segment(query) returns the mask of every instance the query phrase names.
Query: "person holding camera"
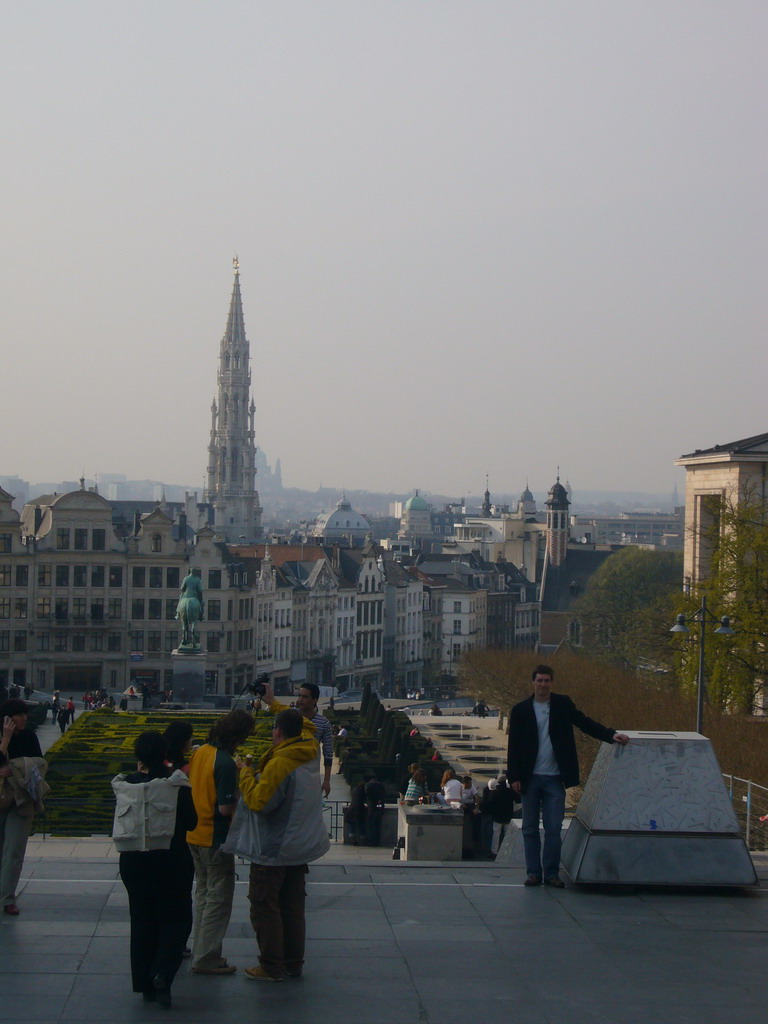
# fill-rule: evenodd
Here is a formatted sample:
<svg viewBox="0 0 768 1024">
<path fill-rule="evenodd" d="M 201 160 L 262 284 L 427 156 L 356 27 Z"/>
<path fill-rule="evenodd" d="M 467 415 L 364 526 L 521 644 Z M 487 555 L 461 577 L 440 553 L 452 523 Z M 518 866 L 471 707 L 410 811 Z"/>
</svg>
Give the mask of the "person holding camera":
<svg viewBox="0 0 768 1024">
<path fill-rule="evenodd" d="M 320 745 L 324 771 L 321 786 L 324 796 L 328 797 L 330 793 L 333 758 L 333 734 L 331 724 L 327 718 L 318 712 L 319 687 L 314 683 L 306 682 L 300 685 L 296 701 L 296 707 L 315 727 L 317 740 Z"/>
<path fill-rule="evenodd" d="M 249 881 L 250 916 L 259 947 L 259 964 L 244 970 L 250 980 L 274 982 L 302 976 L 305 944 L 305 879 L 309 863 L 327 853 L 330 843 L 322 818 L 322 801 L 319 790 L 319 749 L 312 724 L 296 709 L 285 708 L 275 700 L 268 683 L 261 699 L 276 713 L 272 733 L 272 747 L 261 759 L 256 770 L 239 760 L 241 802 L 226 848 L 251 862 Z"/>
</svg>

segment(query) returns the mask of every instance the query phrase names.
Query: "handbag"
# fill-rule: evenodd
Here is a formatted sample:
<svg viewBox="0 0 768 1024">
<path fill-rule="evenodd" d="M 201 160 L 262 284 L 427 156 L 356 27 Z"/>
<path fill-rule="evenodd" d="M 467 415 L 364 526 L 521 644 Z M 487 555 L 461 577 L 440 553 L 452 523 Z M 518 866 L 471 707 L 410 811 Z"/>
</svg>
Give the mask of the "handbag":
<svg viewBox="0 0 768 1024">
<path fill-rule="evenodd" d="M 248 808 L 245 802 L 241 797 L 236 807 L 225 842 L 220 847 L 222 852 L 235 855 L 245 860 L 253 862 L 261 856 L 261 847 L 257 815 Z"/>
</svg>

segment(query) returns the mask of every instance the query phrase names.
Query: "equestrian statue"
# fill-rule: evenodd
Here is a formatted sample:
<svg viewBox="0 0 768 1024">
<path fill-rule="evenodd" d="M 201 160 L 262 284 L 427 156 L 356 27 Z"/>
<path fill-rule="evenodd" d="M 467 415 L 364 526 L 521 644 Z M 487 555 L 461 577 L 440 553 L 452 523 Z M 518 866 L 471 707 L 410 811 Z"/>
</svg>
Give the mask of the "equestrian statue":
<svg viewBox="0 0 768 1024">
<path fill-rule="evenodd" d="M 204 614 L 204 607 L 201 578 L 190 569 L 182 583 L 177 608 L 176 617 L 182 625 L 182 639 L 178 649 L 182 652 L 200 652 L 200 640 L 197 626 Z"/>
</svg>

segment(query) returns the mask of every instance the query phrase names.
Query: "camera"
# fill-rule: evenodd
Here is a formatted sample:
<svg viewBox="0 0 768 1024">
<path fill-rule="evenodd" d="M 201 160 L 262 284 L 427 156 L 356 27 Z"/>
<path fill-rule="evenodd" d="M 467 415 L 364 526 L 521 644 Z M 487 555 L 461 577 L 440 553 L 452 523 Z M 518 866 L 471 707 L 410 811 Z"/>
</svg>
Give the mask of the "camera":
<svg viewBox="0 0 768 1024">
<path fill-rule="evenodd" d="M 266 672 L 262 672 L 251 682 L 247 684 L 248 691 L 256 697 L 260 697 L 264 696 L 266 689 L 265 684 L 269 683 L 270 678 L 270 674 Z"/>
</svg>

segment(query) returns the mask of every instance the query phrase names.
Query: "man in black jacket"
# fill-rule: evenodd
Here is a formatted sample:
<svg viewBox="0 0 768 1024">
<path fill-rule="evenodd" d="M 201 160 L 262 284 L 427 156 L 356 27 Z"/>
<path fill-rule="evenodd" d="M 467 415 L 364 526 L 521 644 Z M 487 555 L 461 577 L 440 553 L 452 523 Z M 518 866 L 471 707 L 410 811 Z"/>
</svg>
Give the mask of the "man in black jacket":
<svg viewBox="0 0 768 1024">
<path fill-rule="evenodd" d="M 532 671 L 533 695 L 512 708 L 509 722 L 508 777 L 512 789 L 522 795 L 522 825 L 528 886 L 540 885 L 543 877 L 545 884 L 559 888 L 564 887 L 559 875 L 562 824 L 565 808 L 565 789 L 579 784 L 579 766 L 573 731 L 574 724 L 589 735 L 608 743 L 627 744 L 629 738 L 594 721 L 577 709 L 569 697 L 552 692 L 553 670 L 547 665 L 539 665 Z M 543 859 L 539 832 L 539 816 L 543 818 L 544 840 Z"/>
</svg>

